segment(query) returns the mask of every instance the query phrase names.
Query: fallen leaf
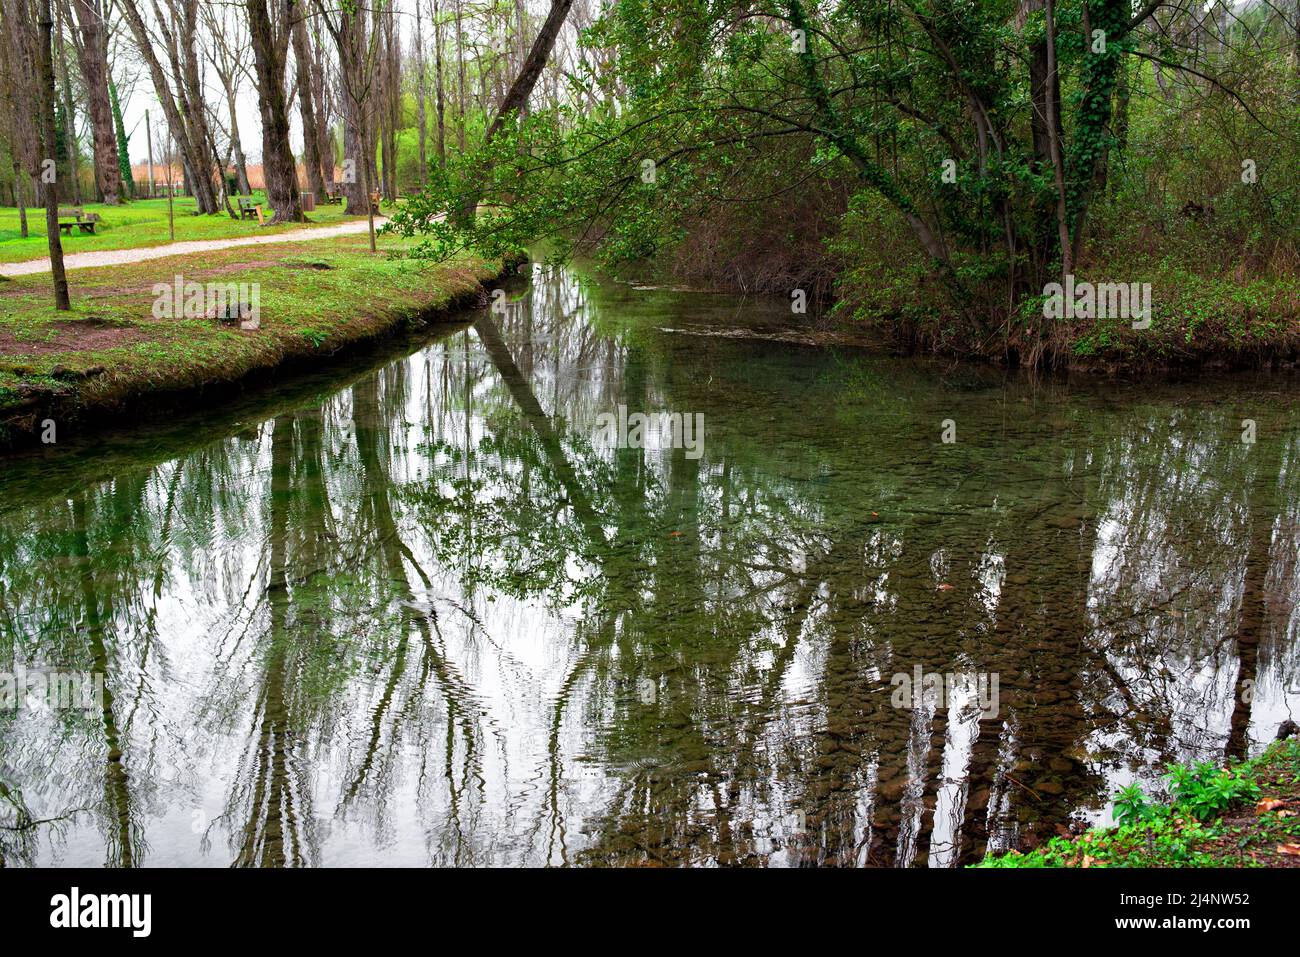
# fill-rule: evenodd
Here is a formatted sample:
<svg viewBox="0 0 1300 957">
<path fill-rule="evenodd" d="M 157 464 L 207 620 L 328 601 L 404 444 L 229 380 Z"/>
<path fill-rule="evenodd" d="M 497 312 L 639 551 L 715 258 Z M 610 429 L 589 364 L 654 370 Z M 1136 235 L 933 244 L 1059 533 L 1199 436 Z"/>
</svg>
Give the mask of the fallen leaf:
<svg viewBox="0 0 1300 957">
<path fill-rule="evenodd" d="M 1260 814 L 1266 813 L 1284 805 L 1284 801 L 1276 799 L 1261 799 L 1256 806 L 1256 812 Z"/>
<path fill-rule="evenodd" d="M 955 586 L 951 584 L 947 583 L 942 583 L 937 586 L 937 590 L 942 591 L 947 591 L 954 590 Z"/>
<path fill-rule="evenodd" d="M 1288 844 L 1279 844 L 1276 849 L 1278 853 L 1289 856 L 1295 856 L 1300 857 L 1300 844 L 1292 843 Z"/>
<path fill-rule="evenodd" d="M 1089 855 L 1085 855 L 1083 858 L 1082 867 L 1086 868 L 1090 868 L 1093 864 L 1095 862 L 1095 858 Z"/>
</svg>

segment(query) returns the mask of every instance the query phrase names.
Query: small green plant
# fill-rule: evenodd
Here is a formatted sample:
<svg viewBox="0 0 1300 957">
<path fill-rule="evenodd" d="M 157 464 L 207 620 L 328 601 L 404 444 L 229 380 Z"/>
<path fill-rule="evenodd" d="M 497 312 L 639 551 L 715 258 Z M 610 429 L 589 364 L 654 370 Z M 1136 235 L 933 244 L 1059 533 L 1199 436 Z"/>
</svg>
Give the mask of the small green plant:
<svg viewBox="0 0 1300 957">
<path fill-rule="evenodd" d="M 1234 769 L 1219 769 L 1212 762 L 1205 761 L 1192 765 L 1169 765 L 1166 775 L 1176 805 L 1184 809 L 1198 820 L 1206 820 L 1220 813 L 1234 803 L 1253 799 L 1258 796 L 1259 786 Z"/>
<path fill-rule="evenodd" d="M 1140 823 L 1151 820 L 1157 816 L 1156 809 L 1138 784 L 1134 782 L 1118 791 L 1114 797 L 1114 817 L 1120 826 Z"/>
<path fill-rule="evenodd" d="M 1286 809 L 1257 807 L 1262 793 L 1289 799 L 1300 779 L 1300 739 L 1279 741 L 1255 758 L 1225 768 L 1208 761 L 1186 766 L 1172 765 L 1167 769 L 1168 796 L 1152 798 L 1136 783 L 1121 789 L 1113 795 L 1115 828 L 1095 828 L 1075 837 L 1056 836 L 1030 851 L 990 855 L 977 866 L 1003 868 L 1064 867 L 1132 867 L 1277 866 L 1290 857 L 1289 847 L 1300 843 L 1300 819 Z"/>
</svg>

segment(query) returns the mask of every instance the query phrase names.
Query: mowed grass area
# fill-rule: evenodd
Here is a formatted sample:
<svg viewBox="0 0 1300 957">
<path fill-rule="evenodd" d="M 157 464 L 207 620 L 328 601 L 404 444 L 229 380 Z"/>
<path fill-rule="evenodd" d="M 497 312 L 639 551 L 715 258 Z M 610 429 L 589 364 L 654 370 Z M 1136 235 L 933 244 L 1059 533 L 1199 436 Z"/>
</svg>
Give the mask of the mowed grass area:
<svg viewBox="0 0 1300 957">
<path fill-rule="evenodd" d="M 233 381 L 292 359 L 326 358 L 341 347 L 380 334 L 428 310 L 446 307 L 459 298 L 476 295 L 485 281 L 502 273 L 502 263 L 466 256 L 441 264 L 405 257 L 413 242 L 381 236 L 379 254 L 370 254 L 364 233 L 313 241 L 279 243 L 158 259 L 136 264 L 78 270 L 72 284 L 73 310 L 61 313 L 54 309 L 48 273 L 0 280 L 0 445 L 29 441 L 42 418 L 53 417 L 63 425 L 87 411 L 115 408 L 126 400 L 154 392 L 182 390 Z M 258 283 L 261 328 L 251 331 L 217 318 L 154 318 L 154 283 L 172 283 L 179 274 L 185 283 Z"/>
<path fill-rule="evenodd" d="M 158 246 L 171 242 L 168 225 L 168 202 L 165 198 L 132 201 L 116 206 L 85 204 L 80 207 L 87 213 L 96 213 L 100 217 L 94 236 L 75 231 L 61 236 L 65 255 L 72 253 Z M 344 221 L 343 204 L 320 206 L 307 215 L 308 224 L 259 225 L 257 220 L 233 220 L 224 210 L 216 216 L 196 215 L 194 199 L 178 196 L 175 201 L 175 241 L 214 240 L 256 236 L 314 226 L 336 225 Z M 13 207 L 0 207 L 0 264 L 47 258 L 48 254 L 44 207 L 27 209 L 29 232 L 27 239 L 21 236 L 19 211 Z M 255 190 L 253 200 L 265 204 L 265 195 Z M 238 205 L 232 197 L 232 207 Z"/>
</svg>

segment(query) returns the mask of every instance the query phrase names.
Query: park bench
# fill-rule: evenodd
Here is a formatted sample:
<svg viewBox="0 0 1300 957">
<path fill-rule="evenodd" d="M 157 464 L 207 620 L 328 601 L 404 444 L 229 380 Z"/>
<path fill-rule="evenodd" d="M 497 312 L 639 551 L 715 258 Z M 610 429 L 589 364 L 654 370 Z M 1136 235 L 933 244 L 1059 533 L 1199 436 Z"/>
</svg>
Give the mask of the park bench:
<svg viewBox="0 0 1300 957">
<path fill-rule="evenodd" d="M 327 204 L 338 204 L 342 203 L 342 197 L 340 189 L 337 187 L 326 187 L 326 198 L 324 202 Z"/>
<path fill-rule="evenodd" d="M 58 226 L 61 232 L 71 236 L 74 229 L 78 229 L 83 233 L 94 234 L 98 217 L 94 214 L 86 215 L 82 208 L 59 208 L 58 213 Z"/>
<path fill-rule="evenodd" d="M 255 203 L 252 197 L 246 196 L 237 196 L 240 219 L 257 219 L 261 224 L 263 217 L 261 204 Z"/>
</svg>

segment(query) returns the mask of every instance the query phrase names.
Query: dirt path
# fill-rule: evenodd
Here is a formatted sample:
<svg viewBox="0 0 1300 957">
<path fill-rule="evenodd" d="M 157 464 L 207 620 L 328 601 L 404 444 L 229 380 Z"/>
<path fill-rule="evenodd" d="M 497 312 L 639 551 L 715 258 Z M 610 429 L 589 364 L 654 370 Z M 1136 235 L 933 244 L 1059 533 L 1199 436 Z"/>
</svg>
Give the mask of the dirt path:
<svg viewBox="0 0 1300 957">
<path fill-rule="evenodd" d="M 156 259 L 252 245 L 310 241 L 367 232 L 368 226 L 366 219 L 331 227 L 305 228 L 271 234 L 223 240 L 184 241 L 161 246 L 65 254 L 64 263 L 67 270 L 129 264 Z M 0 264 L 0 276 L 17 276 L 50 271 L 50 260 L 46 258 L 15 263 Z M 385 217 L 376 216 L 376 228 L 386 221 Z"/>
</svg>

